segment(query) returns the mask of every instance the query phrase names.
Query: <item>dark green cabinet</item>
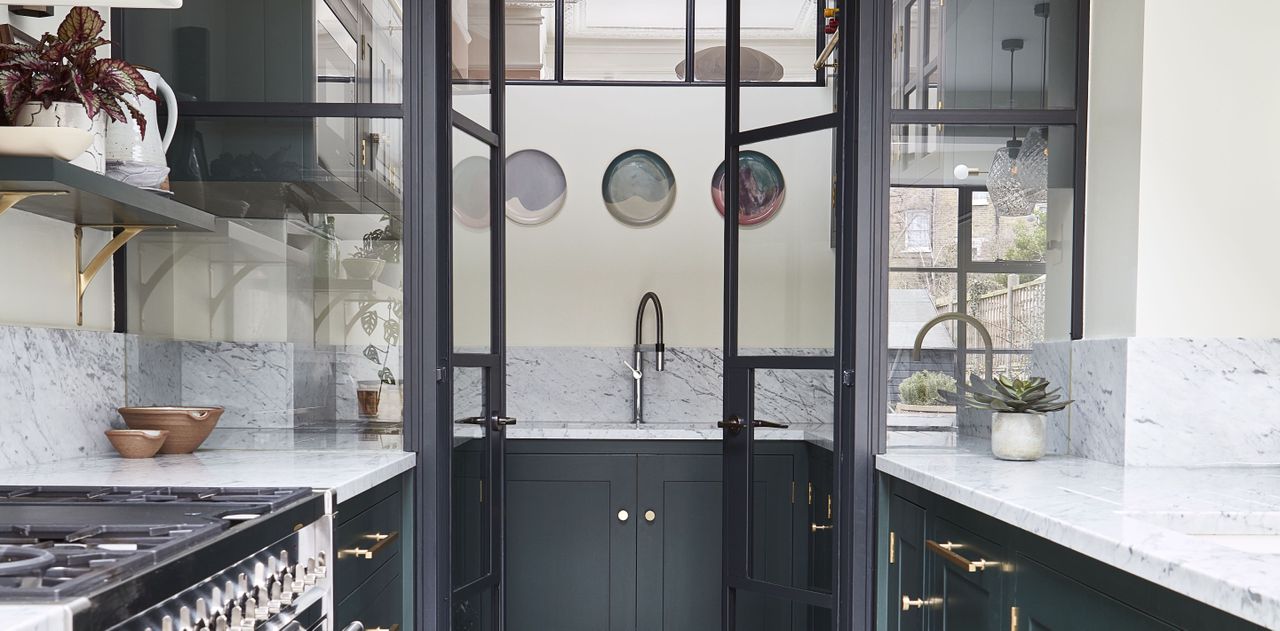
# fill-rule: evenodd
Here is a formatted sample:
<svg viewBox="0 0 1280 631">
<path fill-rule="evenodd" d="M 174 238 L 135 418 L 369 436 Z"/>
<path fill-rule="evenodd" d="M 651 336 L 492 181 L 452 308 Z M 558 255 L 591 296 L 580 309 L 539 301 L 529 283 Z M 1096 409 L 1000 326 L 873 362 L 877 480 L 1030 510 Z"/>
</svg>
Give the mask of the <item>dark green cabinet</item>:
<svg viewBox="0 0 1280 631">
<path fill-rule="evenodd" d="M 407 606 L 413 601 L 407 597 L 412 575 L 412 558 L 406 551 L 412 549 L 412 481 L 410 476 L 403 475 L 382 483 L 367 491 L 341 502 L 334 513 L 334 544 L 337 554 L 333 567 L 335 614 L 335 628 L 342 629 L 359 620 L 367 628 L 397 629 L 411 631 L 413 622 Z M 360 548 L 361 554 L 343 553 Z"/>
<path fill-rule="evenodd" d="M 1256 630 L 1260 627 L 1085 556 L 1057 544 L 896 479 L 882 475 L 880 486 L 880 570 L 878 590 L 882 604 L 879 628 L 889 631 L 1011 631 L 1060 631 L 1121 628 L 1126 631 L 1159 631 L 1212 629 L 1216 631 Z"/>
<path fill-rule="evenodd" d="M 508 442 L 507 470 L 506 551 L 507 567 L 506 622 L 512 631 L 574 630 L 593 631 L 703 631 L 721 626 L 722 542 L 722 463 L 718 442 L 613 441 L 516 441 Z M 800 494 L 810 475 L 805 443 L 761 444 L 755 455 L 753 488 L 755 533 L 751 553 L 757 577 L 784 585 L 808 585 L 813 565 L 807 559 L 816 537 L 830 537 L 826 530 L 810 534 L 808 504 Z M 739 627 L 751 631 L 780 631 L 812 628 L 805 612 L 784 603 L 742 602 Z"/>
<path fill-rule="evenodd" d="M 635 629 L 636 531 L 636 469 L 634 456 L 595 454 L 529 454 L 509 453 L 506 463 L 506 618 L 509 631 L 621 631 Z"/>
</svg>

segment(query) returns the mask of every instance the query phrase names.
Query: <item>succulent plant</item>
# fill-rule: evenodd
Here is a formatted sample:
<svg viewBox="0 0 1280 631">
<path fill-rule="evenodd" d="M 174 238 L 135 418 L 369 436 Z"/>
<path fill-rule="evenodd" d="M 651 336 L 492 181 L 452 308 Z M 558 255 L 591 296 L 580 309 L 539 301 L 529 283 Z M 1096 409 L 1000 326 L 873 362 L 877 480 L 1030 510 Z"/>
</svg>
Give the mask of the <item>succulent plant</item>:
<svg viewBox="0 0 1280 631">
<path fill-rule="evenodd" d="M 1060 400 L 1059 389 L 1048 390 L 1049 381 L 1041 377 L 1022 378 L 998 375 L 993 380 L 985 380 L 975 375 L 970 375 L 970 385 L 960 387 L 963 397 L 957 394 L 940 392 L 949 402 L 966 405 L 971 408 L 1004 413 L 1020 413 L 1041 414 L 1059 411 L 1071 404 L 1071 400 Z"/>
</svg>

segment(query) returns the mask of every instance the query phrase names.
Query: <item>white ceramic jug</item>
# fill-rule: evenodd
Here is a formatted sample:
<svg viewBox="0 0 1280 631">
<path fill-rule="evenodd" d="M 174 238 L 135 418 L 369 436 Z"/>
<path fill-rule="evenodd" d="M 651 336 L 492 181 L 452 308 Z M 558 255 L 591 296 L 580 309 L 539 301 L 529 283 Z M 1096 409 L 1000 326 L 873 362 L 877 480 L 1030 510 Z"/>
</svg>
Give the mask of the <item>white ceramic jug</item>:
<svg viewBox="0 0 1280 631">
<path fill-rule="evenodd" d="M 126 111 L 126 122 L 109 121 L 106 136 L 106 154 L 108 175 L 135 185 L 145 187 L 158 187 L 168 175 L 166 153 L 173 139 L 178 122 L 176 97 L 173 90 L 156 71 L 140 68 L 141 73 L 155 92 L 165 100 L 167 111 L 167 123 L 163 135 L 159 134 L 156 102 L 148 98 L 131 95 L 124 97 L 143 114 L 147 122 L 147 132 L 144 137 L 130 113 Z"/>
</svg>

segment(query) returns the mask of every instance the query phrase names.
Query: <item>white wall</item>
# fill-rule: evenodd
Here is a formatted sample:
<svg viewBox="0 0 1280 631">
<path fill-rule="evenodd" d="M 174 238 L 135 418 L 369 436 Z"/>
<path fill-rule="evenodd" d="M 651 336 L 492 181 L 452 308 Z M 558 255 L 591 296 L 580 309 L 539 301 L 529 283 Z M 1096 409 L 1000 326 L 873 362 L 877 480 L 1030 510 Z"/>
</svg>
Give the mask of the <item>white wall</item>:
<svg viewBox="0 0 1280 631">
<path fill-rule="evenodd" d="M 667 344 L 691 346 L 719 346 L 722 342 L 722 221 L 710 198 L 710 179 L 723 157 L 723 90 L 710 87 L 622 87 L 513 86 L 507 90 L 508 151 L 535 148 L 552 155 L 565 170 L 568 187 L 566 206 L 552 221 L 534 227 L 507 222 L 508 340 L 514 346 L 624 346 L 632 342 L 636 306 L 644 291 L 656 291 L 664 302 Z M 829 246 L 831 178 L 831 134 L 826 131 L 755 147 L 778 162 L 788 185 L 782 210 L 768 223 L 742 231 L 742 346 L 830 346 L 833 321 L 834 255 Z M 624 225 L 608 214 L 601 197 L 601 180 L 605 168 L 618 153 L 634 148 L 652 149 L 668 161 L 677 178 L 677 199 L 669 214 L 658 224 L 640 228 Z M 746 126 L 812 115 L 829 109 L 830 93 L 826 88 L 773 88 L 748 90 L 752 108 Z M 458 229 L 455 241 L 460 304 L 482 305 L 486 284 L 477 281 L 484 234 Z M 486 323 L 463 313 L 456 323 L 459 344 L 477 341 Z"/>
<path fill-rule="evenodd" d="M 1280 141 L 1280 120 L 1264 113 L 1280 111 L 1280 88 L 1272 80 L 1273 24 L 1280 20 L 1280 3 L 1264 0 L 1209 4 L 1184 0 L 1142 3 L 1095 3 L 1091 100 L 1086 324 L 1088 336 L 1224 336 L 1273 337 L 1280 334 L 1280 292 L 1272 291 L 1271 270 L 1278 267 L 1275 236 L 1280 233 L 1280 191 L 1274 186 L 1275 164 L 1268 151 Z"/>
</svg>

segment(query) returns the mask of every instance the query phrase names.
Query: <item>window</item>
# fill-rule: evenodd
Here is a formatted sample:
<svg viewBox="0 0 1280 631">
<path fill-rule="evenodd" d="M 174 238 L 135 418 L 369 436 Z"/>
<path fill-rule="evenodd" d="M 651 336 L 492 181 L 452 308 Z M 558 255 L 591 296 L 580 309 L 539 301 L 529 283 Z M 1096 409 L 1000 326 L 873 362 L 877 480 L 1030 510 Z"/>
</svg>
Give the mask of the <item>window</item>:
<svg viewBox="0 0 1280 631">
<path fill-rule="evenodd" d="M 932 213 L 927 210 L 916 210 L 907 214 L 907 224 L 904 232 L 905 236 L 905 244 L 904 251 L 911 253 L 926 253 L 932 251 Z"/>
</svg>

